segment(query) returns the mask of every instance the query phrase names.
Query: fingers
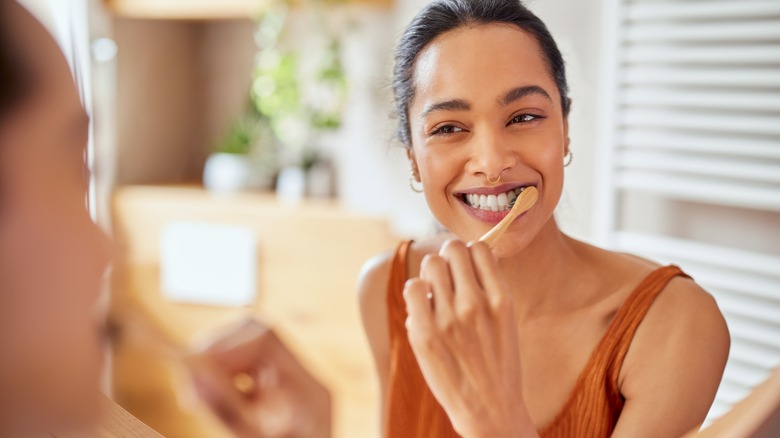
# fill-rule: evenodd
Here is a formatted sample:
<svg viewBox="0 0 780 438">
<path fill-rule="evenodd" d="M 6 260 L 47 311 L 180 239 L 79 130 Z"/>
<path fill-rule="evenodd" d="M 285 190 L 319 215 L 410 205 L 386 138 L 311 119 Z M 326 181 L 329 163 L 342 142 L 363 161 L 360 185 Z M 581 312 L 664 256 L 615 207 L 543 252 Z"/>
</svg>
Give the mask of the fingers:
<svg viewBox="0 0 780 438">
<path fill-rule="evenodd" d="M 429 288 L 428 292 L 432 293 L 432 306 L 439 322 L 444 322 L 452 317 L 452 310 L 454 294 L 454 289 L 450 267 L 445 259 L 437 255 L 426 255 L 423 260 L 420 271 L 420 278 L 428 284 Z"/>
<path fill-rule="evenodd" d="M 442 381 L 457 382 L 458 365 L 448 348 L 446 343 L 442 342 L 441 332 L 436 323 L 433 308 L 427 295 L 431 290 L 430 284 L 420 279 L 410 279 L 406 284 L 404 291 L 404 297 L 407 304 L 407 312 L 408 316 L 406 321 L 407 335 L 414 354 L 420 364 L 423 374 L 428 382 Z"/>
<path fill-rule="evenodd" d="M 328 437 L 330 430 L 331 402 L 329 390 L 312 375 L 269 327 L 255 319 L 248 319 L 219 334 L 201 348 L 200 352 L 187 358 L 196 392 L 218 417 L 225 424 L 239 437 L 267 436 L 269 430 L 298 428 L 302 430 L 310 427 Z M 320 436 L 307 431 L 304 436 Z M 249 387 L 251 391 L 241 390 L 241 387 Z M 290 436 L 286 433 L 278 436 Z M 297 417 L 296 421 L 288 420 Z M 294 415 L 286 415 L 292 411 Z"/>
<path fill-rule="evenodd" d="M 454 308 L 459 318 L 466 320 L 472 320 L 476 313 L 480 311 L 485 300 L 483 292 L 478 280 L 471 254 L 469 249 L 463 242 L 455 240 L 450 240 L 443 245 L 440 254 L 446 259 L 450 266 L 455 286 L 454 301 Z"/>
<path fill-rule="evenodd" d="M 483 242 L 471 242 L 469 246 L 479 283 L 484 287 L 487 300 L 493 310 L 504 306 L 509 301 L 508 288 L 504 281 L 503 277 L 494 254 L 489 247 Z"/>
<path fill-rule="evenodd" d="M 428 295 L 431 291 L 431 286 L 424 280 L 418 278 L 414 278 L 406 282 L 404 289 L 404 299 L 406 302 L 406 329 L 410 344 L 414 348 L 419 346 L 429 348 L 438 333 L 436 329 L 435 315 Z"/>
<path fill-rule="evenodd" d="M 468 292 L 478 288 L 479 286 L 475 272 L 475 268 L 472 262 L 472 257 L 468 247 L 462 242 L 458 240 L 449 240 L 441 247 L 440 254 L 450 265 L 455 287 L 456 295 L 462 291 Z"/>
<path fill-rule="evenodd" d="M 198 347 L 194 348 L 196 356 L 205 357 L 212 361 L 229 374 L 244 372 L 251 372 L 257 368 L 261 362 L 269 357 L 280 343 L 273 331 L 265 324 L 254 318 L 248 318 L 218 333 Z"/>
<path fill-rule="evenodd" d="M 421 279 L 410 279 L 406 284 L 404 290 L 404 296 L 407 308 L 407 319 L 406 324 L 410 337 L 415 336 L 430 336 L 434 329 L 434 315 L 431 303 L 428 296 L 432 289 L 429 283 Z"/>
<path fill-rule="evenodd" d="M 218 418 L 224 424 L 237 436 L 252 436 L 253 428 L 248 420 L 247 403 L 239 392 L 233 386 L 228 376 L 218 370 L 201 363 L 197 366 L 192 368 L 193 385 L 196 393 Z"/>
<path fill-rule="evenodd" d="M 276 375 L 275 380 L 280 380 L 289 385 L 302 388 L 311 388 L 320 384 L 306 369 L 286 346 L 273 330 L 266 325 L 254 319 L 248 319 L 221 334 L 198 353 L 193 356 L 197 360 L 204 360 L 212 364 L 221 371 L 234 378 L 251 379 L 257 380 L 251 383 L 258 387 L 266 386 L 267 380 L 262 377 L 272 374 Z M 248 383 L 241 386 L 252 386 Z"/>
</svg>

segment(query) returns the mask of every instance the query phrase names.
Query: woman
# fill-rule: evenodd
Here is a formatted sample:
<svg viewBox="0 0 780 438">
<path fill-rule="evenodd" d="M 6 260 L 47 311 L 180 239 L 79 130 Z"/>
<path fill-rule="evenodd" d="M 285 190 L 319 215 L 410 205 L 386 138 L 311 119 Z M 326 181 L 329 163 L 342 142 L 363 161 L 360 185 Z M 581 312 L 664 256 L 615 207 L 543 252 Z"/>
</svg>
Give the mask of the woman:
<svg viewBox="0 0 780 438">
<path fill-rule="evenodd" d="M 0 5 L 0 54 L 2 73 L 0 81 L 0 280 L 0 400 L 0 436 L 26 436 L 47 431 L 57 431 L 89 420 L 97 411 L 101 332 L 95 304 L 110 257 L 108 240 L 92 222 L 85 206 L 87 179 L 83 159 L 86 148 L 88 123 L 66 63 L 56 44 L 36 21 L 15 2 L 3 1 Z"/>
<path fill-rule="evenodd" d="M 101 398 L 99 390 L 104 323 L 95 306 L 111 256 L 111 244 L 90 218 L 85 205 L 88 183 L 84 160 L 88 135 L 88 118 L 80 104 L 79 96 L 65 59 L 54 40 L 28 12 L 14 1 L 0 0 L 0 437 L 49 436 L 87 428 L 97 420 Z M 309 375 L 272 332 L 255 323 L 246 323 L 225 334 L 200 353 L 204 364 L 195 374 L 195 386 L 202 398 L 237 436 L 278 436 L 265 433 L 262 416 L 283 399 L 284 408 L 297 414 L 288 430 L 280 430 L 279 420 L 273 422 L 278 435 L 300 434 L 330 436 L 330 398 L 326 389 Z M 275 367 L 277 380 L 271 401 L 262 390 L 240 393 L 232 384 L 232 376 L 247 373 L 252 377 L 268 367 Z M 107 430 L 132 426 L 128 421 L 103 426 Z M 146 436 L 136 430 L 119 436 Z M 86 436 L 78 431 L 72 436 Z"/>
<path fill-rule="evenodd" d="M 675 266 L 662 267 L 635 256 L 603 250 L 568 237 L 559 230 L 553 214 L 561 195 L 565 167 L 571 160 L 567 118 L 570 107 L 563 58 L 544 24 L 517 0 L 437 0 L 425 7 L 407 28 L 397 49 L 394 82 L 400 138 L 408 150 L 414 188 L 421 186 L 430 209 L 448 233 L 426 241 L 402 243 L 394 254 L 383 254 L 368 262 L 361 276 L 359 291 L 364 324 L 376 361 L 382 390 L 384 434 L 393 437 L 444 437 L 555 436 L 604 437 L 680 436 L 702 423 L 716 393 L 728 355 L 730 341 L 726 325 L 713 298 Z M 522 187 L 536 186 L 540 200 L 526 213 L 518 218 L 493 250 L 474 242 L 507 214 L 509 202 Z"/>
</svg>

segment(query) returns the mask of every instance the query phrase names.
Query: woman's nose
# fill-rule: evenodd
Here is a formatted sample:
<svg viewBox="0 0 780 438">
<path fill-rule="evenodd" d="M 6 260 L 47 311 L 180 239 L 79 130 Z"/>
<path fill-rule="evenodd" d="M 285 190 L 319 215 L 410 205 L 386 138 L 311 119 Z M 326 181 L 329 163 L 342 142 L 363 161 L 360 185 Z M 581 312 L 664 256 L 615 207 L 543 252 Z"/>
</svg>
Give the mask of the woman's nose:
<svg viewBox="0 0 780 438">
<path fill-rule="evenodd" d="M 514 167 L 517 163 L 517 158 L 516 153 L 508 142 L 508 141 L 495 134 L 485 133 L 473 138 L 471 156 L 466 170 L 471 173 L 476 174 L 481 174 L 489 178 L 499 176 L 503 172 Z"/>
</svg>

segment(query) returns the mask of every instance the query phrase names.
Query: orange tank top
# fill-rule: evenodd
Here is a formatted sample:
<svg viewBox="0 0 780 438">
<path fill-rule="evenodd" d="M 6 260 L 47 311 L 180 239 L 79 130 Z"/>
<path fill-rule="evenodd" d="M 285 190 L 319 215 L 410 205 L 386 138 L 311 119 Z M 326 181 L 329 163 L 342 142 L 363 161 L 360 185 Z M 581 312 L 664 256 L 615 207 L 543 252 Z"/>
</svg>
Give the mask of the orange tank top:
<svg viewBox="0 0 780 438">
<path fill-rule="evenodd" d="M 666 266 L 655 270 L 644 279 L 629 296 L 619 310 L 579 376 L 576 383 L 562 409 L 551 423 L 539 430 L 541 438 L 574 437 L 605 438 L 611 435 L 623 408 L 624 400 L 620 392 L 618 379 L 622 364 L 637 328 L 656 297 L 675 276 L 688 276 L 675 266 Z M 425 382 L 408 341 L 405 328 L 406 308 L 402 293 L 408 276 L 407 257 L 411 242 L 404 242 L 399 246 L 392 263 L 387 294 L 387 301 L 391 359 L 385 429 L 389 438 L 435 438 L 458 437 L 445 412 L 436 400 Z"/>
</svg>

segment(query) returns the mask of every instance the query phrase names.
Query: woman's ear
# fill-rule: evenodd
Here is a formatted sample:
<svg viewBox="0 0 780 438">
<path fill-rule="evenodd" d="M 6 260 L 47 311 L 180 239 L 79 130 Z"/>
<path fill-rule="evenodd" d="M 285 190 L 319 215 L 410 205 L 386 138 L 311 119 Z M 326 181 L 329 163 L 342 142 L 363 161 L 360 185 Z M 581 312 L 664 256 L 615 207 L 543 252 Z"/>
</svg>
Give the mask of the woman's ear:
<svg viewBox="0 0 780 438">
<path fill-rule="evenodd" d="M 421 178 L 420 176 L 415 154 L 413 148 L 407 146 L 406 153 L 407 151 L 407 156 L 409 160 L 411 168 L 411 173 L 416 182 L 421 182 Z"/>
</svg>

